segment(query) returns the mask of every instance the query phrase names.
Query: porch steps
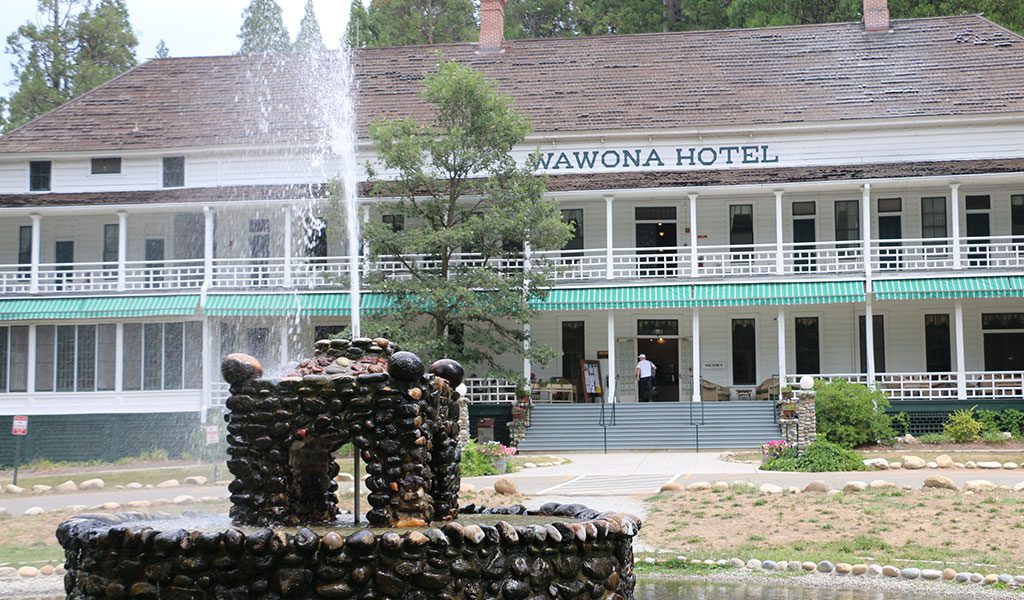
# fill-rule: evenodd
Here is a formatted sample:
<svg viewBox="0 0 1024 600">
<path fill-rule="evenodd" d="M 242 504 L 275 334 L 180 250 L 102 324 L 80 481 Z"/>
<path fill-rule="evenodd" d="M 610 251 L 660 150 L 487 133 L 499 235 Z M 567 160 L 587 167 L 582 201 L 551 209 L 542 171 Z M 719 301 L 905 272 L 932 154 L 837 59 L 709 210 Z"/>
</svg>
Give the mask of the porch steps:
<svg viewBox="0 0 1024 600">
<path fill-rule="evenodd" d="M 766 441 L 780 438 L 779 429 L 774 420 L 774 406 L 771 402 L 740 401 L 736 402 L 713 402 L 691 405 L 687 403 L 616 404 L 616 425 L 607 429 L 608 449 L 622 450 L 635 449 L 695 449 L 699 437 L 699 448 L 754 448 Z M 587 451 L 602 450 L 604 446 L 599 404 L 534 404 L 532 415 L 532 424 L 518 448 L 522 451 Z"/>
</svg>

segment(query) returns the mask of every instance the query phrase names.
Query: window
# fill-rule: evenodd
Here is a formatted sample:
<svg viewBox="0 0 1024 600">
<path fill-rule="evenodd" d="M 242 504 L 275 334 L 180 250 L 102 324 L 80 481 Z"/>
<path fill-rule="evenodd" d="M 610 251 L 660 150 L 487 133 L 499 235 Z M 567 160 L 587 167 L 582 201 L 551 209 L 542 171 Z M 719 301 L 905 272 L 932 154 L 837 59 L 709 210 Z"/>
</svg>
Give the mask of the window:
<svg viewBox="0 0 1024 600">
<path fill-rule="evenodd" d="M 756 385 L 756 358 L 755 335 L 755 319 L 732 319 L 732 363 L 733 385 Z"/>
<path fill-rule="evenodd" d="M 986 371 L 1019 371 L 1024 370 L 1024 313 L 994 313 L 982 315 L 982 323 L 984 342 L 984 363 Z"/>
<path fill-rule="evenodd" d="M 105 224 L 103 231 L 103 262 L 112 265 L 118 263 L 119 253 L 119 224 Z"/>
<path fill-rule="evenodd" d="M 925 323 L 926 372 L 952 372 L 950 325 L 950 319 L 948 314 L 925 314 Z"/>
<path fill-rule="evenodd" d="M 794 321 L 796 370 L 796 374 L 802 375 L 809 374 L 817 374 L 821 372 L 820 365 L 820 346 L 819 319 L 815 317 L 797 317 Z"/>
<path fill-rule="evenodd" d="M 35 388 L 37 392 L 54 391 L 54 355 L 55 327 L 51 325 L 38 325 L 36 333 L 36 383 Z"/>
<path fill-rule="evenodd" d="M 874 353 L 875 373 L 883 373 L 886 371 L 885 362 L 884 320 L 882 315 L 873 315 Z M 867 370 L 866 335 L 866 319 L 864 315 L 859 315 L 859 347 L 861 372 L 866 374 Z"/>
<path fill-rule="evenodd" d="M 807 201 L 803 202 L 794 202 L 792 206 L 793 216 L 812 216 L 816 214 L 816 202 L 812 201 Z"/>
<path fill-rule="evenodd" d="M 182 389 L 182 376 L 183 356 L 184 328 L 182 323 L 165 323 L 164 328 L 164 342 L 163 389 Z"/>
<path fill-rule="evenodd" d="M 925 197 L 921 199 L 922 238 L 945 238 L 947 234 L 946 201 L 946 197 Z"/>
<path fill-rule="evenodd" d="M 164 342 L 164 328 L 162 323 L 145 323 L 143 327 L 143 358 L 142 365 L 143 369 L 142 382 L 144 390 L 159 390 L 163 388 L 163 362 L 165 353 Z"/>
<path fill-rule="evenodd" d="M 745 204 L 741 205 L 729 205 L 730 231 L 730 245 L 752 245 L 754 241 L 752 204 Z"/>
<path fill-rule="evenodd" d="M 967 195 L 965 198 L 965 210 L 989 210 L 991 205 L 990 196 L 986 195 Z"/>
<path fill-rule="evenodd" d="M 638 336 L 643 337 L 678 336 L 678 320 L 660 319 L 662 320 L 637 320 L 637 326 Z"/>
<path fill-rule="evenodd" d="M 672 221 L 676 220 L 676 207 L 637 207 L 635 210 L 635 221 Z"/>
<path fill-rule="evenodd" d="M 29 166 L 29 191 L 51 191 L 51 177 L 52 165 L 51 161 L 30 161 Z"/>
<path fill-rule="evenodd" d="M 125 323 L 124 328 L 124 365 L 123 390 L 169 390 L 201 388 L 202 360 L 202 350 L 201 323 L 191 321 L 184 323 L 179 322 L 159 323 Z M 223 353 L 246 350 L 236 348 L 233 344 L 222 346 Z M 102 381 L 105 367 L 102 361 L 98 364 Z M 101 341 L 105 335 L 101 324 L 99 333 Z M 113 380 L 113 371 L 111 366 L 109 380 Z"/>
<path fill-rule="evenodd" d="M 306 251 L 308 257 L 326 258 L 328 253 L 327 224 L 320 220 L 313 220 L 310 224 L 310 233 L 306 243 Z M 321 263 L 325 261 L 316 261 Z"/>
<path fill-rule="evenodd" d="M 398 233 L 404 231 L 404 215 L 394 214 L 386 214 L 382 216 L 383 224 L 389 225 L 393 233 Z"/>
<path fill-rule="evenodd" d="M 111 157 L 109 158 L 95 158 L 91 159 L 91 174 L 117 174 L 121 173 L 121 158 L 117 157 Z"/>
<path fill-rule="evenodd" d="M 269 219 L 251 219 L 249 223 L 250 241 L 250 257 L 255 258 L 269 258 L 270 246 L 270 223 Z"/>
<path fill-rule="evenodd" d="M 9 328 L 5 327 L 0 327 L 0 392 L 6 392 L 8 389 L 8 375 L 9 353 Z"/>
<path fill-rule="evenodd" d="M 579 382 L 580 363 L 585 357 L 585 326 L 584 321 L 563 321 L 561 325 L 562 373 L 562 377 L 575 385 Z"/>
<path fill-rule="evenodd" d="M 878 201 L 878 212 L 883 213 L 902 212 L 902 202 L 901 198 L 880 198 Z"/>
<path fill-rule="evenodd" d="M 28 374 L 28 326 L 14 326 L 9 328 L 9 345 L 8 392 L 27 392 Z"/>
<path fill-rule="evenodd" d="M 18 269 L 24 271 L 29 270 L 31 262 L 32 234 L 32 226 L 19 226 L 18 251 L 18 264 L 24 266 Z"/>
<path fill-rule="evenodd" d="M 837 242 L 848 241 L 860 241 L 859 201 L 855 200 L 847 201 L 835 201 L 835 239 Z"/>
<path fill-rule="evenodd" d="M 184 165 L 185 159 L 180 156 L 177 157 L 163 157 L 162 184 L 164 188 L 177 187 L 184 187 Z"/>
<path fill-rule="evenodd" d="M 96 387 L 96 360 L 97 356 L 96 345 L 96 325 L 91 325 L 77 326 L 77 349 L 75 379 L 76 391 L 94 391 Z"/>
<path fill-rule="evenodd" d="M 1024 195 L 1013 195 L 1011 198 L 1011 234 L 1014 236 L 1024 236 Z"/>
<path fill-rule="evenodd" d="M 584 246 L 583 217 L 583 209 L 563 209 L 561 212 L 562 221 L 572 226 L 573 232 L 572 236 L 562 249 L 564 250 L 582 250 Z"/>
<path fill-rule="evenodd" d="M 112 324 L 101 324 L 97 326 L 96 337 L 96 383 L 95 390 L 100 391 L 110 391 L 115 389 L 116 354 L 112 351 L 116 346 L 116 326 Z M 202 356 L 200 351 L 190 353 L 196 356 Z M 200 344 L 191 348 L 201 348 Z"/>
<path fill-rule="evenodd" d="M 143 349 L 142 340 L 142 323 L 125 323 L 124 328 L 124 354 L 123 391 L 136 391 L 142 389 L 142 382 L 141 378 Z"/>
</svg>

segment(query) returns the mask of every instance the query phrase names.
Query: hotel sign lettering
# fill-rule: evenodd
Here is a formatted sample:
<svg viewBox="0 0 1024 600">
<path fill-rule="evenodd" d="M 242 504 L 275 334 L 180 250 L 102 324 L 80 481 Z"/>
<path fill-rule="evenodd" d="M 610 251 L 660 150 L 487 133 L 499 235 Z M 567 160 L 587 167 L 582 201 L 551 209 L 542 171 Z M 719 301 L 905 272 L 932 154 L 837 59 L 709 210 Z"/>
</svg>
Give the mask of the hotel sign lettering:
<svg viewBox="0 0 1024 600">
<path fill-rule="evenodd" d="M 544 172 L 617 170 L 634 169 L 724 167 L 743 165 L 775 164 L 779 162 L 779 157 L 769 144 L 754 145 L 736 145 L 692 146 L 669 148 L 620 148 L 553 151 L 539 151 L 531 157 L 535 170 Z"/>
</svg>

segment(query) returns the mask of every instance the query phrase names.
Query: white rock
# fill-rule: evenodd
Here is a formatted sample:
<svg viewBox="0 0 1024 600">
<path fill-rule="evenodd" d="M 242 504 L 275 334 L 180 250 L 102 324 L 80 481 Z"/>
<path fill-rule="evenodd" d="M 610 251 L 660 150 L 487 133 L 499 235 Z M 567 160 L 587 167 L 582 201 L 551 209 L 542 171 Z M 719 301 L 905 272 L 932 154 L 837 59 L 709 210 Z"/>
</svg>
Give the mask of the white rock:
<svg viewBox="0 0 1024 600">
<path fill-rule="evenodd" d="M 809 492 L 826 493 L 829 489 L 827 483 L 823 480 L 814 480 L 805 485 L 803 492 Z"/>
<path fill-rule="evenodd" d="M 121 508 L 121 504 L 116 502 L 106 502 L 102 504 L 101 503 L 100 508 L 104 510 L 111 511 L 117 510 Z"/>
<path fill-rule="evenodd" d="M 129 501 L 126 505 L 132 508 L 139 509 L 143 509 L 148 508 L 152 506 L 152 502 L 145 500 L 137 500 L 133 501 Z"/>
<path fill-rule="evenodd" d="M 826 492 L 826 497 L 831 497 L 836 496 L 842 494 L 842 490 L 833 489 Z"/>
<path fill-rule="evenodd" d="M 987 480 L 971 480 L 966 482 L 965 486 L 965 490 L 972 492 L 978 492 L 991 491 L 997 489 L 998 486 Z"/>
<path fill-rule="evenodd" d="M 873 489 L 879 489 L 892 488 L 896 487 L 894 483 L 883 480 L 877 479 L 869 482 L 869 487 Z"/>
<path fill-rule="evenodd" d="M 16 569 L 12 567 L 8 567 L 0 567 L 0 579 L 16 577 L 18 574 Z"/>
<path fill-rule="evenodd" d="M 902 443 L 910 445 L 918 444 L 919 440 L 915 437 L 909 433 L 907 433 L 899 440 L 903 442 Z"/>
<path fill-rule="evenodd" d="M 73 512 L 80 512 L 84 511 L 88 508 L 86 505 L 78 504 L 73 505 L 69 505 L 64 509 Z"/>
<path fill-rule="evenodd" d="M 761 485 L 758 489 L 760 493 L 765 494 L 783 494 L 783 488 L 779 486 L 767 483 Z"/>
<path fill-rule="evenodd" d="M 1021 482 L 1016 484 L 1012 488 L 1014 492 L 1024 492 L 1024 481 Z"/>
<path fill-rule="evenodd" d="M 464 482 L 460 484 L 459 492 L 464 494 L 475 493 L 476 489 L 474 484 Z"/>
<path fill-rule="evenodd" d="M 1013 438 L 1013 433 L 1008 431 L 1003 431 L 1005 432 L 1001 432 L 1002 438 L 1008 440 L 1012 440 Z"/>
<path fill-rule="evenodd" d="M 949 478 L 941 475 L 931 475 L 924 480 L 923 487 L 928 488 L 934 488 L 955 490 L 959 490 L 959 488 L 955 482 Z"/>
<path fill-rule="evenodd" d="M 36 577 L 40 575 L 38 568 L 31 566 L 23 566 L 18 569 L 17 573 L 22 577 Z"/>
<path fill-rule="evenodd" d="M 23 514 L 26 516 L 32 516 L 44 514 L 45 510 L 41 507 L 35 506 L 25 510 Z"/>
<path fill-rule="evenodd" d="M 55 574 L 55 568 L 51 565 L 42 565 L 39 569 L 41 575 L 45 576 L 49 576 Z"/>
<path fill-rule="evenodd" d="M 901 469 L 904 467 L 903 466 L 902 462 L 896 461 L 889 463 L 890 470 L 891 469 Z"/>
<path fill-rule="evenodd" d="M 196 500 L 193 496 L 187 495 L 179 495 L 174 498 L 173 501 L 174 504 L 182 505 L 183 504 L 192 504 L 196 502 Z"/>
<path fill-rule="evenodd" d="M 752 570 L 762 570 L 762 562 L 757 559 L 750 559 L 745 564 L 746 568 Z"/>
<path fill-rule="evenodd" d="M 166 480 L 156 485 L 157 488 L 165 489 L 164 488 L 180 487 L 180 482 L 176 479 L 169 479 L 171 480 Z"/>
<path fill-rule="evenodd" d="M 861 481 L 848 481 L 843 487 L 843 492 L 858 492 L 866 490 L 868 487 L 868 483 Z"/>
<path fill-rule="evenodd" d="M 1003 464 L 999 462 L 993 461 L 981 461 L 976 463 L 978 468 L 983 469 L 995 470 L 996 469 L 1003 469 Z"/>
<path fill-rule="evenodd" d="M 912 455 L 902 456 L 902 461 L 903 468 L 913 470 L 922 469 L 926 467 L 926 462 L 920 457 Z"/>
<path fill-rule="evenodd" d="M 1011 470 L 1019 468 L 1019 467 L 1018 463 L 1012 462 L 1013 461 L 1009 462 L 1003 463 L 1003 468 L 1006 469 Z"/>
<path fill-rule="evenodd" d="M 703 491 L 710 490 L 711 486 L 710 482 L 704 481 L 698 481 L 690 484 L 686 486 L 686 490 L 691 491 Z"/>
<path fill-rule="evenodd" d="M 952 468 L 955 464 L 952 458 L 948 454 L 944 454 L 936 457 L 934 462 L 938 465 L 939 468 Z"/>
<path fill-rule="evenodd" d="M 8 508 L 4 507 L 0 507 L 0 517 L 5 517 L 9 516 Z"/>
<path fill-rule="evenodd" d="M 866 573 L 869 576 L 875 577 L 879 576 L 883 574 L 883 566 L 876 564 L 872 564 L 868 566 Z"/>
<path fill-rule="evenodd" d="M 798 487 L 794 486 L 789 486 L 791 487 L 786 488 L 785 492 L 789 494 L 800 494 L 802 490 Z"/>
<path fill-rule="evenodd" d="M 208 478 L 204 476 L 188 476 L 183 481 L 184 485 L 203 486 L 208 484 Z"/>
<path fill-rule="evenodd" d="M 926 463 L 926 464 L 929 469 L 938 469 L 939 467 L 938 463 L 934 461 L 930 461 Z"/>
<path fill-rule="evenodd" d="M 140 483 L 136 482 L 132 482 L 125 485 L 126 490 L 127 489 L 143 489 L 143 485 Z"/>
<path fill-rule="evenodd" d="M 54 488 L 59 492 L 64 493 L 71 492 L 79 491 L 79 487 L 73 480 L 69 480 L 60 484 Z"/>
<path fill-rule="evenodd" d="M 21 494 L 25 492 L 25 489 L 21 487 L 11 484 L 7 484 L 4 489 L 6 493 L 15 494 Z"/>
<path fill-rule="evenodd" d="M 880 458 L 868 459 L 863 461 L 866 466 L 872 467 L 881 470 L 888 470 L 890 467 L 890 463 L 884 458 L 878 457 Z"/>
<path fill-rule="evenodd" d="M 957 468 L 965 468 L 965 467 L 964 463 L 957 462 L 953 465 Z"/>
<path fill-rule="evenodd" d="M 84 481 L 78 486 L 80 490 L 97 490 L 105 488 L 105 483 L 102 479 L 96 478 Z"/>
<path fill-rule="evenodd" d="M 964 468 L 969 469 L 974 469 L 978 468 L 978 464 L 973 461 L 967 460 L 964 464 Z"/>
<path fill-rule="evenodd" d="M 730 488 L 729 483 L 724 481 L 717 481 L 712 484 L 712 490 L 721 492 L 728 491 Z"/>
<path fill-rule="evenodd" d="M 33 493 L 38 494 L 43 494 L 52 491 L 52 486 L 38 484 L 32 487 Z"/>
<path fill-rule="evenodd" d="M 531 462 L 526 462 L 522 465 L 524 469 L 530 469 L 537 468 L 538 464 Z"/>
</svg>

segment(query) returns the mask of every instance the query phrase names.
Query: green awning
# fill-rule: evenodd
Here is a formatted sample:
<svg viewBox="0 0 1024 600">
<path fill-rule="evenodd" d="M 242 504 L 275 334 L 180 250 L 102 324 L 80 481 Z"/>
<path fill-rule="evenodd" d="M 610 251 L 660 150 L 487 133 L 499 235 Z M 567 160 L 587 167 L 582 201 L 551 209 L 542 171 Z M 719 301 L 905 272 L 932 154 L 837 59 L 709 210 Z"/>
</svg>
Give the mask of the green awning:
<svg viewBox="0 0 1024 600">
<path fill-rule="evenodd" d="M 694 286 L 694 306 L 701 307 L 752 306 L 765 305 L 790 305 L 861 302 L 865 301 L 864 284 L 858 281 L 823 282 L 775 283 L 715 284 Z"/>
<path fill-rule="evenodd" d="M 879 280 L 874 282 L 874 298 L 881 301 L 892 300 L 918 300 L 939 299 L 1024 297 L 1024 276 L 1003 276 L 1001 277 L 972 277 L 898 280 Z"/>
<path fill-rule="evenodd" d="M 0 300 L 0 320 L 6 321 L 15 320 L 92 319 L 147 317 L 176 316 L 189 316 L 195 314 L 199 303 L 199 295 L 179 295 L 167 296 L 158 296 L 110 297 L 104 296 L 88 298 L 53 298 Z"/>
<path fill-rule="evenodd" d="M 642 309 L 679 308 L 692 306 L 690 286 L 681 285 L 661 286 L 596 288 L 558 288 L 550 290 L 544 299 L 532 298 L 529 303 L 532 309 L 542 311 L 604 310 L 617 309 Z"/>
<path fill-rule="evenodd" d="M 360 293 L 360 310 L 365 313 L 370 314 L 379 314 L 392 310 L 395 304 L 395 299 L 392 295 L 381 293 L 374 293 Z"/>
<path fill-rule="evenodd" d="M 320 294 L 310 293 L 288 294 L 252 294 L 208 295 L 204 310 L 205 314 L 212 316 L 328 316 L 348 315 L 352 312 L 348 293 L 326 293 Z"/>
</svg>

